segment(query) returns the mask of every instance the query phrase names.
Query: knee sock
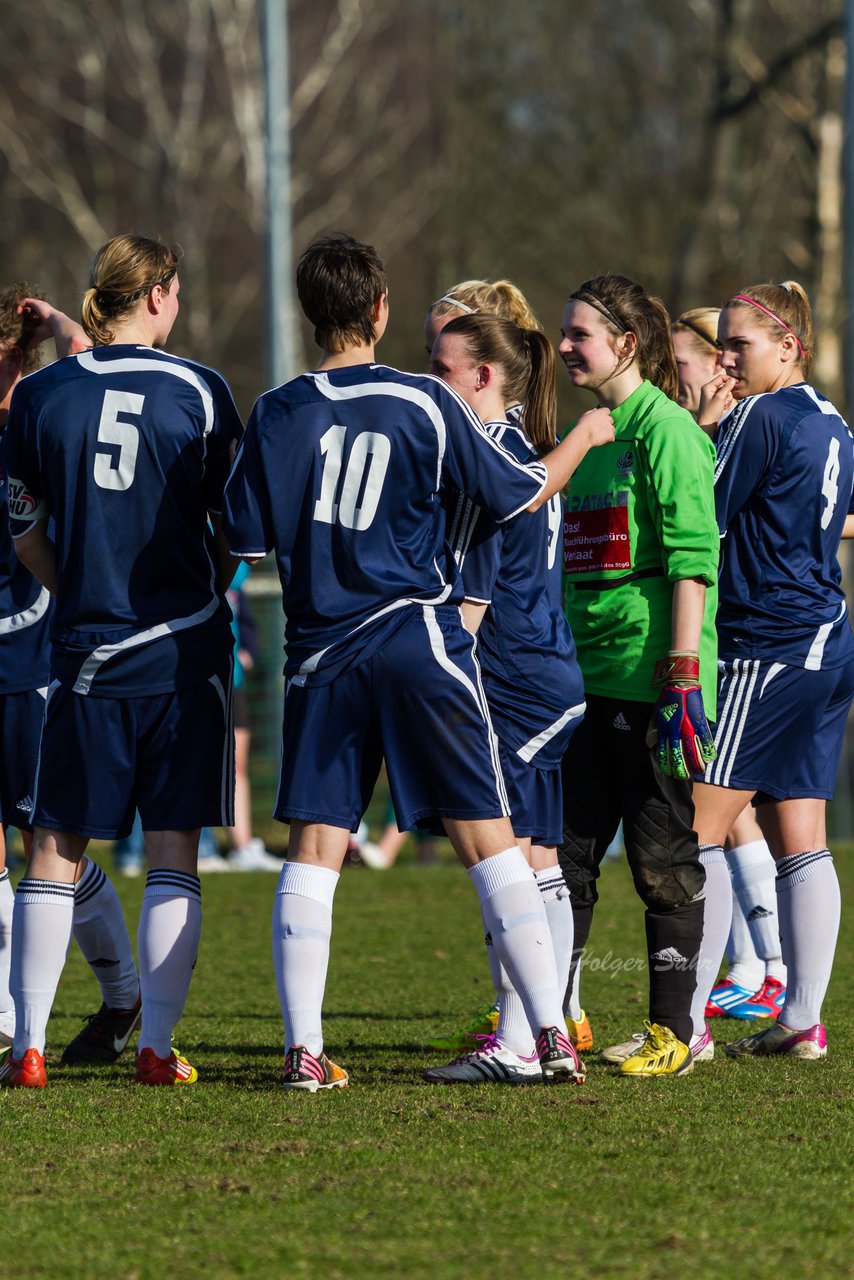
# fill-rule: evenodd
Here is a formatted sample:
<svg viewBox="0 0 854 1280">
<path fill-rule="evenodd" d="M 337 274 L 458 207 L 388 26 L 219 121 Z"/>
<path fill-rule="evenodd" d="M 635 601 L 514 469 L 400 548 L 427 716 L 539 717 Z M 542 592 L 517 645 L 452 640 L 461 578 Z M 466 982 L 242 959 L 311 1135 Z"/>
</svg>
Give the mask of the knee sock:
<svg viewBox="0 0 854 1280">
<path fill-rule="evenodd" d="M 113 885 L 102 869 L 90 859 L 85 858 L 85 870 L 75 885 L 73 929 L 74 938 L 99 983 L 104 1004 L 113 1009 L 131 1009 L 139 999 L 139 983 L 130 940 L 121 905 Z"/>
<path fill-rule="evenodd" d="M 727 976 L 732 982 L 751 992 L 758 991 L 765 976 L 765 964 L 757 955 L 746 919 L 737 896 L 733 892 L 732 899 L 732 918 L 731 929 L 726 949 L 726 953 L 729 966 Z"/>
<path fill-rule="evenodd" d="M 3 1021 L 0 1028 L 10 1034 L 14 1021 L 14 1007 L 9 986 L 11 959 L 12 931 L 12 919 L 14 904 L 14 893 L 12 888 L 8 870 L 4 868 L 0 873 L 0 1017 Z"/>
<path fill-rule="evenodd" d="M 479 897 L 485 931 L 491 936 L 496 953 L 522 1003 L 531 1033 L 536 1037 L 543 1026 L 562 1026 L 561 996 L 559 992 L 553 945 L 543 904 L 533 873 L 517 845 L 468 868 Z"/>
<path fill-rule="evenodd" d="M 139 1038 L 139 1050 L 149 1046 L 160 1059 L 170 1056 L 172 1032 L 183 1012 L 197 955 L 201 928 L 201 891 L 198 876 L 177 870 L 162 868 L 148 871 L 139 923 L 138 936 L 139 973 L 142 1002 L 142 1020 Z"/>
<path fill-rule="evenodd" d="M 58 984 L 64 965 L 71 937 L 74 902 L 74 885 L 25 877 L 19 881 L 15 898 L 12 943 L 11 989 L 16 1009 L 16 1024 L 12 1054 L 19 1059 L 30 1047 L 44 1052 L 47 1024 Z"/>
<path fill-rule="evenodd" d="M 760 983 L 766 975 L 786 983 L 786 975 L 782 957 L 775 885 L 776 868 L 766 842 L 757 840 L 730 850 L 727 856 L 731 871 L 733 892 L 738 898 L 747 922 L 756 955 L 765 963 Z"/>
<path fill-rule="evenodd" d="M 703 934 L 704 900 L 687 903 L 674 912 L 658 913 L 647 909 L 646 920 L 650 989 L 650 1021 L 670 1028 L 681 1042 L 688 1044 L 693 1033 L 691 1011 L 696 982 L 695 965 Z"/>
<path fill-rule="evenodd" d="M 573 950 L 573 913 L 568 889 L 561 868 L 556 864 L 536 873 L 536 879 L 542 898 L 552 939 L 558 976 L 559 990 L 564 991 L 568 983 Z"/>
<path fill-rule="evenodd" d="M 693 1035 L 702 1035 L 705 1029 L 705 1005 L 716 980 L 730 930 L 732 899 L 730 874 L 723 848 L 719 845 L 702 845 L 700 849 L 700 861 L 705 870 L 706 877 L 702 941 L 697 956 L 696 987 L 691 1006 Z"/>
<path fill-rule="evenodd" d="M 565 1015 L 576 1021 L 581 1018 L 582 1010 L 580 999 L 580 983 L 583 964 L 583 956 L 592 926 L 593 904 L 580 904 L 571 895 L 570 899 L 573 918 L 573 941 L 569 977 L 564 997 Z"/>
<path fill-rule="evenodd" d="M 332 922 L 333 901 L 340 874 L 328 868 L 285 862 L 281 873 L 273 910 L 273 956 L 275 973 L 285 1031 L 285 1048 L 303 1044 L 312 1055 L 318 1056 L 323 1048 L 321 1012 L 328 967 Z"/>
<path fill-rule="evenodd" d="M 572 948 L 572 914 L 568 891 L 560 867 L 555 865 L 534 874 L 540 891 L 554 947 L 558 974 L 559 991 L 565 989 L 567 981 Z M 503 967 L 499 964 L 496 986 L 499 998 L 499 1019 L 496 1035 L 501 1044 L 520 1056 L 531 1057 L 537 1051 L 522 1001 L 513 988 Z M 494 946 L 488 949 L 494 954 Z"/>
<path fill-rule="evenodd" d="M 783 956 L 788 972 L 786 1002 L 777 1019 L 784 1026 L 798 1031 L 807 1029 L 820 1022 L 822 1002 L 830 979 L 841 913 L 840 890 L 832 858 L 828 848 L 789 856 L 777 862 L 777 893 Z"/>
</svg>

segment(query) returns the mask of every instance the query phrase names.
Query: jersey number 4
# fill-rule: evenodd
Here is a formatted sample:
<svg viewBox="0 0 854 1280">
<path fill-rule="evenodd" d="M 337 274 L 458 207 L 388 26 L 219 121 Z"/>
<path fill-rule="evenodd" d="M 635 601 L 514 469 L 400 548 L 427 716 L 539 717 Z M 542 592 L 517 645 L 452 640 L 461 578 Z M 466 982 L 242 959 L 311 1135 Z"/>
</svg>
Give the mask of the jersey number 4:
<svg viewBox="0 0 854 1280">
<path fill-rule="evenodd" d="M 332 425 L 319 440 L 320 449 L 324 459 L 320 495 L 315 504 L 314 520 L 328 524 L 338 523 L 346 528 L 362 531 L 370 526 L 376 514 L 390 458 L 391 446 L 387 436 L 369 431 L 357 434 L 353 440 L 342 481 L 341 476 L 347 428 L 342 425 Z"/>
<path fill-rule="evenodd" d="M 840 449 L 839 442 L 835 437 L 831 440 L 824 472 L 822 487 L 822 495 L 826 500 L 827 504 L 822 512 L 821 527 L 823 531 L 829 526 L 838 498 L 838 482 L 840 471 L 839 453 Z"/>
<path fill-rule="evenodd" d="M 96 484 L 103 489 L 123 491 L 129 488 L 134 478 L 139 442 L 139 430 L 134 424 L 119 418 L 120 413 L 130 414 L 138 417 L 142 412 L 145 396 L 108 389 L 105 393 L 98 430 L 98 448 L 94 459 L 93 474 Z"/>
</svg>

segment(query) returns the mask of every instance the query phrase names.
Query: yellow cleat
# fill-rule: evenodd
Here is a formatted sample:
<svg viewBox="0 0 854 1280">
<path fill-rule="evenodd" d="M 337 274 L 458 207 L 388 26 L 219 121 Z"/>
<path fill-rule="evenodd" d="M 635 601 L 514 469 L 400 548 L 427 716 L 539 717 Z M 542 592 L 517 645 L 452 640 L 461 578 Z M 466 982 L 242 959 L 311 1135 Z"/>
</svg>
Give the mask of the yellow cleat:
<svg viewBox="0 0 854 1280">
<path fill-rule="evenodd" d="M 577 1051 L 587 1051 L 593 1048 L 593 1033 L 586 1014 L 582 1009 L 581 1016 L 577 1021 L 566 1017 L 567 1031 L 572 1042 Z"/>
<path fill-rule="evenodd" d="M 646 1035 L 635 1052 L 620 1064 L 620 1075 L 644 1077 L 666 1075 L 687 1074 L 693 1070 L 694 1062 L 689 1046 L 680 1041 L 669 1028 L 645 1021 Z"/>
</svg>

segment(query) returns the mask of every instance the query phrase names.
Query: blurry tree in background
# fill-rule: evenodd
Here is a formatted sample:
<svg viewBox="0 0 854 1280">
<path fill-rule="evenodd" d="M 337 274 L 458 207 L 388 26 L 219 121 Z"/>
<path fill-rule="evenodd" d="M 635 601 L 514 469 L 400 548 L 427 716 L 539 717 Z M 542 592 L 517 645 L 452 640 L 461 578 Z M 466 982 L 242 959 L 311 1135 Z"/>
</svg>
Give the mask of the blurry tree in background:
<svg viewBox="0 0 854 1280">
<path fill-rule="evenodd" d="M 841 0 L 594 0 L 530 0 L 523 6 L 473 0 L 290 0 L 294 220 L 297 251 L 318 231 L 341 227 L 377 243 L 389 262 L 396 319 L 383 350 L 390 363 L 421 366 L 420 324 L 425 304 L 460 276 L 507 274 L 529 293 L 546 328 L 556 330 L 564 295 L 583 278 L 608 268 L 636 276 L 676 308 L 713 302 L 747 280 L 797 276 L 813 294 L 824 339 L 823 384 L 839 396 L 839 362 L 832 339 L 840 324 L 839 225 L 842 79 Z M 98 244 L 119 230 L 134 229 L 183 244 L 185 300 L 175 347 L 224 370 L 245 410 L 263 384 L 263 235 L 265 165 L 258 0 L 45 0 L 6 14 L 0 61 L 0 237 L 4 278 L 32 277 L 70 307 L 83 287 L 86 263 Z"/>
</svg>

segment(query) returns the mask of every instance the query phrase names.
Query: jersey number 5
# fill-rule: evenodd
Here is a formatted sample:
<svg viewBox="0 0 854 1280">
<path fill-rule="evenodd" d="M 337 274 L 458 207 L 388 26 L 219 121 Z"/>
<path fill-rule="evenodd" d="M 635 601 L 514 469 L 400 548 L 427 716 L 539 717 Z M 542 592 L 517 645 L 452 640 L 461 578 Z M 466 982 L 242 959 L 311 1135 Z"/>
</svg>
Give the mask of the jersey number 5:
<svg viewBox="0 0 854 1280">
<path fill-rule="evenodd" d="M 838 498 L 838 481 L 840 470 L 839 453 L 840 449 L 839 442 L 835 437 L 831 440 L 824 472 L 822 487 L 822 495 L 826 500 L 827 504 L 822 513 L 821 522 L 821 527 L 824 531 L 829 526 Z"/>
<path fill-rule="evenodd" d="M 103 446 L 109 447 L 97 449 L 94 461 L 93 473 L 96 484 L 103 489 L 123 491 L 129 488 L 134 478 L 139 442 L 139 431 L 135 425 L 119 418 L 119 412 L 139 416 L 142 412 L 145 396 L 110 390 L 105 393 L 98 430 L 98 441 Z"/>
<path fill-rule="evenodd" d="M 320 496 L 315 503 L 314 520 L 328 524 L 339 523 L 346 528 L 363 531 L 371 525 L 377 510 L 390 457 L 391 446 L 387 436 L 368 431 L 356 435 L 353 441 L 339 494 L 339 486 L 347 428 L 342 425 L 332 425 L 319 440 L 321 453 L 324 457 Z"/>
</svg>

